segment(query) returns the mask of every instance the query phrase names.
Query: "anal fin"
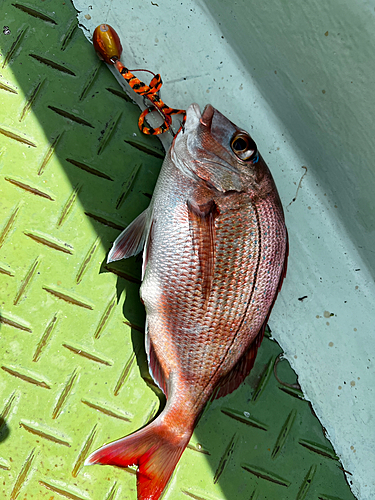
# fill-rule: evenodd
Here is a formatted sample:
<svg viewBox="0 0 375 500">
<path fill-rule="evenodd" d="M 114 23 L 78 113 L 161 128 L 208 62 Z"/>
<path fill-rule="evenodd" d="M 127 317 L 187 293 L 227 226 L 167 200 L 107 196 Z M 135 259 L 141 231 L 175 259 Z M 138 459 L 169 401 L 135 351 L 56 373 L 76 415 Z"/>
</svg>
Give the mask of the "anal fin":
<svg viewBox="0 0 375 500">
<path fill-rule="evenodd" d="M 168 386 L 166 377 L 163 369 L 158 359 L 153 345 L 148 333 L 147 326 L 146 327 L 146 348 L 147 352 L 148 362 L 150 373 L 154 381 L 168 398 L 167 388 Z"/>
</svg>

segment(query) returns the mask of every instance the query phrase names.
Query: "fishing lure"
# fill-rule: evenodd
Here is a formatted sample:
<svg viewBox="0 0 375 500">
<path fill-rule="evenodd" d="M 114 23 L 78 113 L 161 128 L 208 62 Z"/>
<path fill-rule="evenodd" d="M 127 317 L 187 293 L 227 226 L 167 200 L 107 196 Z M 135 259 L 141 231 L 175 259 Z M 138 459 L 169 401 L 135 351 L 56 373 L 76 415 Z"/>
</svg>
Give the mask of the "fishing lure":
<svg viewBox="0 0 375 500">
<path fill-rule="evenodd" d="M 148 107 L 141 113 L 138 123 L 140 129 L 144 134 L 151 135 L 158 135 L 167 131 L 170 127 L 172 123 L 172 115 L 179 114 L 184 115 L 184 122 L 186 115 L 186 111 L 169 107 L 162 101 L 158 93 L 162 85 L 162 80 L 160 74 L 155 75 L 148 86 L 140 80 L 119 60 L 122 52 L 122 46 L 119 38 L 115 30 L 110 26 L 106 24 L 101 24 L 95 30 L 93 36 L 93 45 L 100 58 L 104 60 L 106 63 L 114 65 L 121 75 L 136 93 L 147 98 L 153 105 L 153 107 Z M 161 126 L 156 128 L 146 125 L 145 120 L 146 116 L 156 110 L 160 113 L 164 120 Z"/>
</svg>

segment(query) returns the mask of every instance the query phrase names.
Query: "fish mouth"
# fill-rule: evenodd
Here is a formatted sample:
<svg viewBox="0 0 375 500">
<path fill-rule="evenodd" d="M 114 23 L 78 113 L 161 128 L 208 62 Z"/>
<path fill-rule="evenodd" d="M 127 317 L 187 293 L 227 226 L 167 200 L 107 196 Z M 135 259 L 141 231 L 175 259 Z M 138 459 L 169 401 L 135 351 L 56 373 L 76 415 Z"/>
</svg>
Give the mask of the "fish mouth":
<svg viewBox="0 0 375 500">
<path fill-rule="evenodd" d="M 208 104 L 207 104 L 204 109 L 200 119 L 200 123 L 205 127 L 209 129 L 211 128 L 212 121 L 215 111 L 215 110 L 212 105 Z"/>
<path fill-rule="evenodd" d="M 214 107 L 210 104 L 206 105 L 202 113 L 201 113 L 199 105 L 196 103 L 192 103 L 188 108 L 186 114 L 185 131 L 188 132 L 195 130 L 199 124 L 200 124 L 209 129 L 211 128 L 212 121 L 215 111 Z"/>
<path fill-rule="evenodd" d="M 187 133 L 194 132 L 197 128 L 200 122 L 201 118 L 201 114 L 199 105 L 196 103 L 192 103 L 188 108 L 186 112 L 186 119 L 184 127 L 184 132 Z"/>
</svg>

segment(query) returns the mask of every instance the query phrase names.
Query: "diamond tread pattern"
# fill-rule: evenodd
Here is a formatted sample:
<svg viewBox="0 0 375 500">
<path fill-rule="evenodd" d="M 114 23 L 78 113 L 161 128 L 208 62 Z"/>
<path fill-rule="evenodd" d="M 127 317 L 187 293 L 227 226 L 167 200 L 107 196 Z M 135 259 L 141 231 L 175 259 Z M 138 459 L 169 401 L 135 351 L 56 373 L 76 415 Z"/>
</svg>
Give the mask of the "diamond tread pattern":
<svg viewBox="0 0 375 500">
<path fill-rule="evenodd" d="M 5 0 L 1 7 L 4 26 L 0 39 L 0 348 L 0 497 L 8 500 L 27 499 L 115 500 L 136 498 L 135 470 L 83 465 L 91 450 L 140 428 L 154 416 L 159 406 L 159 395 L 150 382 L 143 347 L 144 312 L 138 298 L 140 263 L 136 258 L 106 266 L 105 255 L 120 230 L 148 205 L 161 163 L 163 152 L 156 138 L 142 136 L 137 127 L 139 112 L 100 61 L 77 25 L 76 14 L 70 2 L 32 0 L 21 4 Z M 274 364 L 281 351 L 276 343 L 265 338 L 252 373 L 236 392 L 213 403 L 206 409 L 163 498 L 207 500 L 291 499 L 353 500 L 339 462 L 309 406 L 298 389 L 282 385 L 274 376 Z M 279 378 L 293 382 L 295 377 L 287 362 L 278 363 Z"/>
</svg>

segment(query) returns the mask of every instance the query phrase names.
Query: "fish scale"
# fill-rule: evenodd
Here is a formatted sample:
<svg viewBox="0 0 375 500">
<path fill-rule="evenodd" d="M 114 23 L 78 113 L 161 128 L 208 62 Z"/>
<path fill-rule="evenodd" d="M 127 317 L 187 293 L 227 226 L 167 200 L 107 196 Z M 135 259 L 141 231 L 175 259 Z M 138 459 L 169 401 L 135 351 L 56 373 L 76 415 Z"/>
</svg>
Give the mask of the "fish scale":
<svg viewBox="0 0 375 500">
<path fill-rule="evenodd" d="M 285 273 L 287 252 L 287 236 L 282 208 L 272 177 L 250 136 L 208 104 L 202 113 L 194 103 L 187 111 L 185 125 L 176 136 L 163 164 L 150 206 L 118 237 L 108 257 L 109 261 L 125 258 L 137 253 L 143 248 L 143 279 L 140 293 L 147 312 L 146 348 L 151 375 L 167 397 L 167 405 L 151 424 L 129 436 L 103 447 L 90 455 L 87 462 L 123 466 L 138 465 L 137 488 L 139 500 L 158 500 L 189 440 L 205 404 L 212 397 L 221 397 L 237 388 L 252 368 L 268 317 Z"/>
<path fill-rule="evenodd" d="M 164 284 L 164 301 L 155 300 L 154 281 L 149 286 L 147 273 L 142 286 L 142 296 L 146 303 L 149 319 L 149 330 L 156 332 L 156 340 L 152 334 L 153 343 L 160 346 L 161 364 L 165 358 L 166 371 L 171 368 L 170 350 L 165 348 L 172 336 L 176 338 L 176 352 L 173 357 L 187 381 L 202 379 L 206 371 L 211 372 L 210 365 L 215 366 L 215 360 L 222 358 L 227 349 L 229 324 L 236 331 L 246 308 L 251 290 L 247 285 L 248 280 L 254 281 L 255 276 L 250 272 L 249 255 L 255 252 L 254 240 L 248 239 L 245 233 L 237 231 L 243 224 L 256 229 L 256 218 L 251 207 L 245 212 L 250 203 L 242 201 L 243 208 L 240 212 L 233 210 L 233 204 L 222 204 L 222 213 L 216 224 L 216 241 L 225 243 L 217 245 L 216 254 L 217 259 L 214 273 L 215 279 L 209 303 L 203 317 L 201 306 L 203 301 L 199 274 L 193 271 L 199 267 L 198 257 L 194 252 L 190 236 L 186 204 L 187 187 L 176 183 L 174 199 L 180 197 L 182 207 L 185 207 L 185 231 L 180 230 L 178 237 L 171 238 L 176 232 L 175 222 L 176 218 L 181 229 L 182 215 L 173 218 L 167 227 L 162 226 L 160 235 L 153 235 L 163 241 L 174 241 L 174 245 L 157 247 L 151 257 L 152 272 L 158 275 L 157 281 Z M 235 288 L 246 289 L 247 296 L 242 305 Z M 189 301 L 179 301 L 181 288 L 189 295 Z M 227 241 L 236 238 L 237 242 L 235 250 Z M 152 289 L 152 298 L 147 302 L 147 293 L 145 289 Z M 189 368 L 192 363 L 201 367 L 199 371 Z M 161 178 L 161 182 L 171 183 L 166 174 L 166 179 Z M 215 350 L 213 355 L 206 358 L 209 350 Z M 246 274 L 240 273 L 245 266 L 249 269 Z M 195 334 L 198 324 L 200 328 L 199 337 Z M 159 219 L 165 214 L 157 212 Z M 233 218 L 241 221 L 233 224 Z M 225 287 L 221 286 L 226 279 Z M 155 325 L 154 318 L 158 321 Z"/>
</svg>

